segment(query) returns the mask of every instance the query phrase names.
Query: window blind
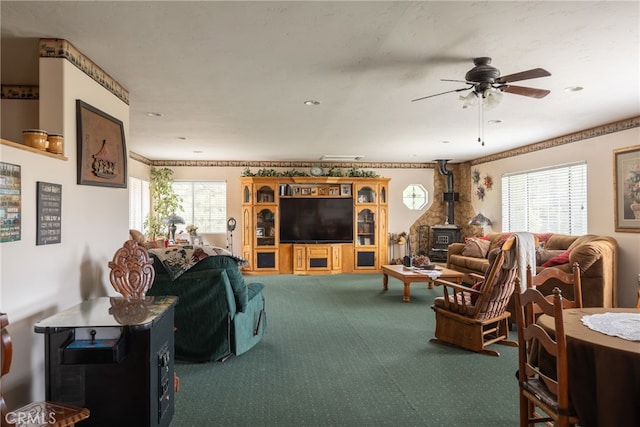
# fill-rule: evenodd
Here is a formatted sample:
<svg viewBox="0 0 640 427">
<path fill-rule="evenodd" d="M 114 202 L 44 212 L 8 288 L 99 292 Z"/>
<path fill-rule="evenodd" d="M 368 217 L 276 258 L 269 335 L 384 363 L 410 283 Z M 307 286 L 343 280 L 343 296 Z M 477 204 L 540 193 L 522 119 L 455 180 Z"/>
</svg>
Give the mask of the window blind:
<svg viewBox="0 0 640 427">
<path fill-rule="evenodd" d="M 181 216 L 185 219 L 186 224 L 192 224 L 198 227 L 198 233 L 226 233 L 226 182 L 222 181 L 173 181 L 173 187 L 176 192 L 183 200 L 183 211 L 177 214 Z"/>
<path fill-rule="evenodd" d="M 536 233 L 549 232 L 576 235 L 587 234 L 587 197 L 586 162 L 572 164 L 543 169 L 509 174 L 502 177 L 502 225 L 503 231 L 527 231 Z"/>
<path fill-rule="evenodd" d="M 128 181 L 129 195 L 129 228 L 141 231 L 143 231 L 143 224 L 150 211 L 150 201 L 149 182 L 138 178 L 129 177 Z"/>
</svg>

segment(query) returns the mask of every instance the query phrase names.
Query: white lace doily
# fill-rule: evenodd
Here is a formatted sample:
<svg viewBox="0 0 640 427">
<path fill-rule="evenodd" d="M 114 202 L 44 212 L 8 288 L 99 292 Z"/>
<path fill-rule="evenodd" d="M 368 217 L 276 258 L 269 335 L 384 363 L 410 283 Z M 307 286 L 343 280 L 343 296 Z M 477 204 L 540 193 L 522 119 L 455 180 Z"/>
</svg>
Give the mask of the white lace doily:
<svg viewBox="0 0 640 427">
<path fill-rule="evenodd" d="M 424 269 L 415 267 L 410 267 L 411 270 L 415 273 L 421 274 L 424 275 L 429 276 L 430 279 L 434 280 L 438 278 L 442 273 L 442 271 L 437 269 L 431 270 Z"/>
<path fill-rule="evenodd" d="M 607 313 L 588 315 L 582 317 L 582 323 L 591 329 L 608 335 L 615 336 L 632 341 L 640 341 L 640 313 L 615 313 L 607 312 Z"/>
</svg>

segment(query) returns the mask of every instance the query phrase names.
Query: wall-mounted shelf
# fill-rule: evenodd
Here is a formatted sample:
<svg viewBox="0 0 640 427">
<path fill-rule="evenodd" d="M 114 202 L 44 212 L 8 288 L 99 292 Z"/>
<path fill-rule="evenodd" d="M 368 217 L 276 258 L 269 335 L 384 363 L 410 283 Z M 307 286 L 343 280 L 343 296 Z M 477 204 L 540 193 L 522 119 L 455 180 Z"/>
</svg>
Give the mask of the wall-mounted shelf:
<svg viewBox="0 0 640 427">
<path fill-rule="evenodd" d="M 59 154 L 49 153 L 51 152 L 41 150 L 18 143 L 8 140 L 4 139 L 0 139 L 0 145 L 4 145 L 16 148 L 38 154 L 54 158 L 61 160 L 67 161 L 68 157 Z"/>
</svg>

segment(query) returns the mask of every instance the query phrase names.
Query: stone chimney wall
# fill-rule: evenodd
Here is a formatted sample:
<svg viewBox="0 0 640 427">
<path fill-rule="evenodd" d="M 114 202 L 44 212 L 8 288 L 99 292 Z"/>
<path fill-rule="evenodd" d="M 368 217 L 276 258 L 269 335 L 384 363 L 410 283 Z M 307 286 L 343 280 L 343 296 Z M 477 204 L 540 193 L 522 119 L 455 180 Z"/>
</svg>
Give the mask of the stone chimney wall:
<svg viewBox="0 0 640 427">
<path fill-rule="evenodd" d="M 478 231 L 478 227 L 468 225 L 468 221 L 476 214 L 471 205 L 472 188 L 471 183 L 471 166 L 469 162 L 463 163 L 447 163 L 447 168 L 452 171 L 455 178 L 453 191 L 459 193 L 459 201 L 454 202 L 455 224 L 451 224 L 461 227 L 461 238 L 475 235 Z M 416 254 L 423 252 L 427 253 L 431 245 L 430 240 L 426 247 L 419 248 L 420 241 L 419 236 L 420 226 L 428 226 L 441 225 L 445 223 L 446 211 L 446 204 L 442 199 L 442 193 L 446 191 L 446 176 L 438 172 L 433 174 L 434 178 L 434 190 L 431 196 L 433 201 L 429 209 L 411 225 L 409 232 L 411 245 L 411 253 Z M 434 162 L 434 169 L 439 168 Z M 432 239 L 431 233 L 429 233 L 429 240 Z"/>
</svg>

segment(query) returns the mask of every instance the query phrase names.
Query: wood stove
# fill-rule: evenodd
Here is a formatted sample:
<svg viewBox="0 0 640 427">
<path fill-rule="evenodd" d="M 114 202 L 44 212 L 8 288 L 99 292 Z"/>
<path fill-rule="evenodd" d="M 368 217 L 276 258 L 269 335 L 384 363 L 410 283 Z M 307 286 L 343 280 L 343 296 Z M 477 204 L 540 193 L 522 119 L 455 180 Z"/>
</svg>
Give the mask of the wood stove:
<svg viewBox="0 0 640 427">
<path fill-rule="evenodd" d="M 431 233 L 432 237 L 431 248 L 428 254 L 432 261 L 442 262 L 446 262 L 449 245 L 460 241 L 461 227 L 454 225 L 454 202 L 459 201 L 459 194 L 454 192 L 453 173 L 446 167 L 448 160 L 442 159 L 436 161 L 439 170 L 446 180 L 445 191 L 442 196 L 446 207 L 445 214 L 445 225 L 435 225 L 431 227 Z"/>
<path fill-rule="evenodd" d="M 432 261 L 443 262 L 447 262 L 448 248 L 449 245 L 460 241 L 461 228 L 455 225 L 436 225 L 431 227 L 432 241 L 431 249 L 429 252 L 429 257 Z"/>
</svg>

